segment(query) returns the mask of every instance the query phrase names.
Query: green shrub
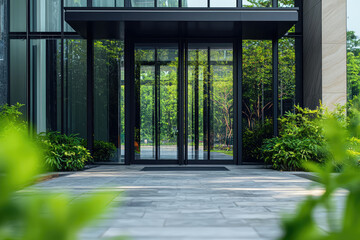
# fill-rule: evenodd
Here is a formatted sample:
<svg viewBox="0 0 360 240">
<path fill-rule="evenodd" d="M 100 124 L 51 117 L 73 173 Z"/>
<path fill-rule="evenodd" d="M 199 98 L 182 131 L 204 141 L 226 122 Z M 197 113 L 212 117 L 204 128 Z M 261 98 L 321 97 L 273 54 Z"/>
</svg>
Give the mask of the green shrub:
<svg viewBox="0 0 360 240">
<path fill-rule="evenodd" d="M 360 114 L 351 120 L 351 124 L 345 125 L 337 118 L 333 116 L 327 117 L 320 122 L 328 153 L 323 164 L 307 163 L 305 167 L 317 174 L 321 186 L 324 190 L 320 196 L 310 196 L 299 205 L 297 211 L 283 219 L 282 224 L 283 233 L 279 240 L 301 240 L 305 239 L 310 240 L 356 240 L 360 239 L 360 214 L 358 214 L 360 203 L 360 169 L 357 163 L 357 158 L 353 158 L 353 154 L 349 154 L 349 146 L 355 152 L 360 152 L 360 144 L 354 144 L 353 139 L 359 138 L 360 132 Z M 336 209 L 339 205 L 334 201 L 342 201 L 342 198 L 333 198 L 339 194 L 339 192 L 345 195 L 344 201 L 340 204 L 342 209 Z M 341 172 L 337 174 L 333 174 L 338 165 L 342 166 Z"/>
<path fill-rule="evenodd" d="M 259 156 L 261 156 L 261 147 L 265 139 L 270 138 L 273 136 L 273 132 L 272 121 L 268 119 L 266 119 L 266 120 L 263 124 L 261 123 L 256 124 L 253 128 L 246 128 L 244 129 L 243 138 L 243 147 L 244 145 L 243 158 L 247 161 L 260 161 Z"/>
<path fill-rule="evenodd" d="M 100 217 L 110 206 L 111 201 L 120 194 L 117 192 L 96 192 L 80 198 L 76 196 L 65 195 L 64 193 L 53 193 L 42 191 L 36 188 L 27 189 L 22 191 L 25 187 L 35 182 L 34 181 L 42 171 L 42 152 L 38 145 L 29 136 L 27 129 L 18 130 L 22 127 L 8 125 L 9 121 L 0 120 L 0 239 L 15 240 L 73 240 L 77 239 L 81 230 Z"/>
<path fill-rule="evenodd" d="M 263 158 L 266 163 L 271 164 L 274 169 L 291 171 L 302 170 L 303 163 L 309 161 L 322 162 L 326 154 L 324 147 L 324 139 L 322 135 L 322 130 L 317 121 L 324 116 L 324 109 L 320 108 L 313 110 L 306 109 L 296 106 L 296 113 L 289 112 L 279 119 L 280 130 L 279 133 L 279 137 L 277 137 L 265 140 L 261 148 Z"/>
<path fill-rule="evenodd" d="M 27 123 L 21 119 L 22 114 L 20 110 L 24 105 L 19 103 L 18 103 L 14 105 L 10 105 L 6 104 L 0 106 L 0 121 L 5 122 L 7 123 L 2 125 L 5 126 L 9 128 L 13 128 L 16 127 L 19 131 L 19 129 L 23 129 L 27 127 Z"/>
<path fill-rule="evenodd" d="M 55 132 L 51 132 L 44 134 L 40 134 L 39 139 L 43 146 L 45 150 L 45 165 L 49 168 L 53 170 L 62 171 L 74 171 L 83 169 L 86 163 L 93 161 L 89 151 L 82 145 L 82 139 L 74 135 L 69 135 L 69 136 Z"/>
<path fill-rule="evenodd" d="M 113 156 L 114 158 L 115 150 L 116 152 L 116 147 L 113 143 L 97 140 L 95 140 L 94 143 L 94 149 L 93 158 L 95 162 L 106 162 L 110 161 Z M 87 147 L 87 141 L 85 140 L 84 139 L 82 143 L 84 147 Z"/>
</svg>

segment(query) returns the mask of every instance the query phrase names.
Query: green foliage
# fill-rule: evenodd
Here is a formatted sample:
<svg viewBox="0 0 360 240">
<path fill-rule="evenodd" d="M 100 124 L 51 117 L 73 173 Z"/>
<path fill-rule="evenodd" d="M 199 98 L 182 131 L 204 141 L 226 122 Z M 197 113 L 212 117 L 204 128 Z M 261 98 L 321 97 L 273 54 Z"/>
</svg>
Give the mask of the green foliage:
<svg viewBox="0 0 360 240">
<path fill-rule="evenodd" d="M 79 170 L 83 169 L 86 163 L 92 161 L 92 158 L 89 151 L 84 147 L 82 143 L 82 139 L 74 135 L 69 135 L 61 134 L 57 132 L 50 132 L 45 134 L 41 134 L 38 138 L 45 150 L 45 165 L 52 170 L 63 171 L 72 171 Z"/>
<path fill-rule="evenodd" d="M 24 105 L 19 103 L 14 104 L 16 105 L 7 105 L 9 104 L 1 105 L 0 108 L 0 121 L 7 122 L 6 124 L 3 124 L 4 126 L 13 128 L 15 126 L 21 129 L 23 129 L 27 127 L 27 126 L 26 122 L 21 119 L 22 113 L 20 110 Z"/>
<path fill-rule="evenodd" d="M 95 140 L 94 143 L 94 149 L 93 158 L 95 162 L 106 162 L 110 161 L 113 156 L 114 158 L 114 155 L 116 151 L 116 147 L 113 143 L 97 140 Z M 87 141 L 83 139 L 82 144 L 85 147 L 87 147 Z"/>
<path fill-rule="evenodd" d="M 297 170 L 302 170 L 303 163 L 310 161 L 321 162 L 325 156 L 326 153 L 323 147 L 324 143 L 324 139 L 322 135 L 322 130 L 316 120 L 323 115 L 324 108 L 320 108 L 313 110 L 306 109 L 296 106 L 296 112 L 294 113 L 289 112 L 279 119 L 280 128 L 279 137 L 265 140 L 263 145 L 261 148 L 265 162 L 272 165 L 273 168 L 279 170 L 288 170 L 292 171 Z"/>
<path fill-rule="evenodd" d="M 360 93 L 360 39 L 356 36 L 354 31 L 348 31 L 347 34 L 347 72 L 348 94 L 348 99 L 351 99 L 350 100 L 354 97 L 359 95 Z"/>
<path fill-rule="evenodd" d="M 29 138 L 27 130 L 7 125 L 8 121 L 0 120 L 0 239 L 15 240 L 73 240 L 77 239 L 78 232 L 94 219 L 104 212 L 109 204 L 117 194 L 111 193 L 98 193 L 90 195 L 86 197 L 74 199 L 64 194 L 52 194 L 34 189 L 27 189 L 26 194 L 19 191 L 33 182 L 38 174 L 41 173 L 42 159 L 42 152 L 36 143 Z"/>
<path fill-rule="evenodd" d="M 247 128 L 244 130 L 243 139 L 243 145 L 246 146 L 247 150 L 243 152 L 243 158 L 247 161 L 260 161 L 259 156 L 261 156 L 261 150 L 260 145 L 261 147 L 265 139 L 271 138 L 273 135 L 272 121 L 268 119 L 263 123 L 265 124 L 260 124 L 260 123 L 255 125 L 254 128 Z"/>
<path fill-rule="evenodd" d="M 353 139 L 359 139 L 360 133 L 360 117 L 359 112 L 351 118 L 348 125 L 344 125 L 336 116 L 332 115 L 328 116 L 320 121 L 320 125 L 323 130 L 323 134 L 328 152 L 325 163 L 321 165 L 313 163 L 306 164 L 305 167 L 311 171 L 316 172 L 325 191 L 322 195 L 317 197 L 313 196 L 306 199 L 298 208 L 295 216 L 284 219 L 282 225 L 284 233 L 280 240 L 301 240 L 305 239 L 310 240 L 355 240 L 360 239 L 360 217 L 358 210 L 360 203 L 360 169 L 358 163 L 358 156 L 354 156 L 350 151 L 360 152 L 360 146 L 356 140 L 354 145 Z M 334 219 L 335 206 L 333 198 L 336 192 L 341 189 L 347 189 L 346 193 L 346 198 L 344 211 L 339 215 L 337 215 L 338 219 Z M 321 208 L 327 211 L 325 216 L 327 221 L 326 231 L 319 226 L 316 218 L 316 211 Z M 342 165 L 342 171 L 338 174 L 332 174 L 336 169 L 336 165 Z"/>
</svg>

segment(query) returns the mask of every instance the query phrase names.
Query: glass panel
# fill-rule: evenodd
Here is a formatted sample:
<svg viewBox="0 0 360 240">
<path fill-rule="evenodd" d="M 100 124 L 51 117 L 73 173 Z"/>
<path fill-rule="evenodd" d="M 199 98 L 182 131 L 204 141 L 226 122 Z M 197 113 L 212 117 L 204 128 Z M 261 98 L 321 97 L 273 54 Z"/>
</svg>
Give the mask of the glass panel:
<svg viewBox="0 0 360 240">
<path fill-rule="evenodd" d="M 295 60 L 295 38 L 284 38 L 279 40 L 279 112 L 280 116 L 284 114 L 289 111 L 293 111 L 295 103 L 295 85 L 296 87 L 295 79 L 296 75 L 295 74 L 296 67 Z"/>
<path fill-rule="evenodd" d="M 264 139 L 272 136 L 272 125 L 273 108 L 272 73 L 272 41 L 256 41 L 248 40 L 243 42 L 243 90 L 242 109 L 243 113 L 242 117 L 243 133 L 243 162 L 260 162 L 259 157 L 260 155 L 259 148 L 262 144 Z"/>
<path fill-rule="evenodd" d="M 160 7 L 178 7 L 179 5 L 178 0 L 157 0 L 157 6 Z"/>
<path fill-rule="evenodd" d="M 207 141 L 207 136 L 209 136 L 205 133 L 204 122 L 204 96 L 205 94 L 204 89 L 205 83 L 208 78 L 208 49 L 201 49 L 193 47 L 192 48 L 190 44 L 188 55 L 188 83 L 187 87 L 188 95 L 188 104 L 187 108 L 188 114 L 188 137 L 188 160 L 208 160 L 208 151 L 204 151 L 204 142 Z"/>
<path fill-rule="evenodd" d="M 26 95 L 27 97 L 26 76 L 26 41 L 24 40 L 11 39 L 10 42 L 10 104 L 17 104 L 15 103 L 27 104 Z M 26 107 L 22 107 L 21 110 L 23 114 L 24 118 L 26 118 Z"/>
<path fill-rule="evenodd" d="M 131 0 L 131 6 L 134 7 L 154 7 L 155 0 Z"/>
<path fill-rule="evenodd" d="M 94 130 L 96 144 L 100 143 L 99 141 L 109 142 L 115 144 L 118 153 L 109 159 L 101 159 L 100 162 L 106 162 L 110 161 L 117 162 L 123 160 L 124 153 L 123 149 L 124 131 L 122 124 L 124 121 L 124 110 L 122 101 L 122 97 L 124 94 L 124 90 L 121 71 L 123 71 L 123 42 L 119 41 L 103 40 L 105 41 L 95 41 L 94 46 L 95 66 L 94 73 L 95 71 L 94 88 L 95 92 L 94 99 L 94 109 L 95 113 L 94 120 L 95 123 Z"/>
<path fill-rule="evenodd" d="M 188 104 L 187 108 L 188 114 L 188 124 L 187 128 L 188 136 L 188 158 L 190 161 L 199 160 L 233 160 L 233 53 L 232 46 L 227 44 L 220 46 L 214 45 L 210 47 L 193 44 L 189 45 L 188 64 L 188 84 L 187 88 L 188 96 Z"/>
<path fill-rule="evenodd" d="M 81 137 L 86 138 L 87 136 L 87 106 L 86 102 L 87 100 L 86 96 L 87 92 L 87 67 L 86 69 L 87 53 L 86 40 L 74 39 L 66 39 L 64 43 L 64 102 L 65 114 L 64 118 L 65 124 L 65 131 L 68 135 L 72 133 L 77 134 Z"/>
<path fill-rule="evenodd" d="M 184 8 L 185 7 L 207 7 L 208 5 L 208 0 L 183 0 L 182 4 Z"/>
<path fill-rule="evenodd" d="M 243 0 L 243 7 L 271 7 L 272 5 L 272 0 Z"/>
<path fill-rule="evenodd" d="M 210 7 L 236 7 L 237 5 L 237 0 L 210 0 Z"/>
<path fill-rule="evenodd" d="M 232 48 L 227 49 L 221 48 L 212 48 L 210 52 L 211 65 L 210 80 L 210 110 L 210 160 L 233 160 L 233 81 L 233 53 Z"/>
<path fill-rule="evenodd" d="M 13 32 L 26 32 L 26 0 L 11 0 L 10 3 L 10 31 Z"/>
<path fill-rule="evenodd" d="M 178 133 L 177 120 L 177 105 L 178 75 L 178 64 L 177 60 L 171 58 L 178 55 L 178 51 L 170 49 L 162 50 L 158 49 L 158 55 L 162 55 L 162 65 L 159 66 L 160 73 L 159 80 L 159 123 L 160 155 L 160 159 L 177 159 L 177 139 Z M 170 56 L 166 59 L 164 55 Z"/>
<path fill-rule="evenodd" d="M 137 93 L 136 121 L 135 137 L 136 159 L 157 160 L 177 160 L 177 138 L 178 134 L 177 123 L 177 86 L 178 64 L 176 56 L 177 56 L 178 49 L 162 48 L 153 49 L 144 47 L 136 49 L 136 65 L 135 69 Z"/>
<path fill-rule="evenodd" d="M 1 91 L 0 96 L 0 104 L 2 104 L 8 102 L 8 47 L 8 22 L 7 18 L 8 14 L 7 0 L 0 0 L 0 87 Z"/>
<path fill-rule="evenodd" d="M 140 77 L 139 81 L 140 89 L 140 95 L 137 100 L 140 100 L 140 116 L 137 117 L 140 124 L 140 129 L 137 129 L 135 134 L 141 134 L 135 139 L 138 139 L 135 144 L 137 154 L 141 154 L 137 157 L 140 159 L 156 159 L 156 148 L 155 129 L 156 125 L 155 120 L 155 90 L 155 66 L 143 66 L 137 65 L 138 68 L 140 68 Z"/>
<path fill-rule="evenodd" d="M 48 131 L 46 130 L 55 131 L 61 131 L 61 40 L 50 40 L 44 39 L 42 40 L 31 40 L 30 43 L 31 46 L 30 51 L 31 60 L 30 67 L 31 84 L 32 100 L 33 98 L 31 109 L 32 114 L 31 119 L 35 126 L 38 133 Z"/>
<path fill-rule="evenodd" d="M 31 31 L 38 32 L 57 32 L 61 31 L 61 0 L 51 0 L 53 1 L 45 0 L 32 0 L 31 3 L 31 23 L 30 27 Z"/>
<path fill-rule="evenodd" d="M 87 5 L 87 0 L 64 0 L 64 7 L 86 7 Z M 76 32 L 69 26 L 71 25 L 67 24 L 64 20 L 64 31 L 67 32 Z"/>
<path fill-rule="evenodd" d="M 347 3 L 347 82 L 348 90 L 347 88 L 348 95 L 348 99 L 350 100 L 357 96 L 359 96 L 360 92 L 360 23 L 359 25 L 360 19 L 359 11 L 360 7 L 360 1 L 356 0 L 348 0 Z"/>
<path fill-rule="evenodd" d="M 124 7 L 124 0 L 93 0 L 93 5 L 91 6 L 96 7 Z"/>
<path fill-rule="evenodd" d="M 294 7 L 295 5 L 295 0 L 278 0 L 278 3 L 279 7 Z"/>
</svg>

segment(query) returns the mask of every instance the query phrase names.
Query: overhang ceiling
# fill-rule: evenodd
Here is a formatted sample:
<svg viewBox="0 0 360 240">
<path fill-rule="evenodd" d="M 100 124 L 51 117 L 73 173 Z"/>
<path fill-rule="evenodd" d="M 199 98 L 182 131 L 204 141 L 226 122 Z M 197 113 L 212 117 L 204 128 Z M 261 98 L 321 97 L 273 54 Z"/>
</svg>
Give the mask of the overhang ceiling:
<svg viewBox="0 0 360 240">
<path fill-rule="evenodd" d="M 298 8 L 268 8 L 228 9 L 187 9 L 183 8 L 171 9 L 157 9 L 111 8 L 65 8 L 65 20 L 70 26 L 84 38 L 103 39 L 123 39 L 125 32 L 127 36 L 139 38 L 176 38 L 180 37 L 191 38 L 221 38 L 240 37 L 244 39 L 270 39 L 279 38 L 285 35 L 288 31 L 298 20 Z"/>
</svg>

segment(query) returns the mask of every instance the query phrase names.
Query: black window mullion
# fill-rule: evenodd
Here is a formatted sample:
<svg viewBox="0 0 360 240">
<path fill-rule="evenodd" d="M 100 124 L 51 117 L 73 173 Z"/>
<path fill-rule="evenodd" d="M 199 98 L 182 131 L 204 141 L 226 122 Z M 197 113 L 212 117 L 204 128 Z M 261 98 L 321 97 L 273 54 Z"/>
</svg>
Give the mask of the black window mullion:
<svg viewBox="0 0 360 240">
<path fill-rule="evenodd" d="M 278 6 L 278 0 L 273 0 L 272 2 L 272 6 L 273 8 L 277 8 Z"/>
</svg>

